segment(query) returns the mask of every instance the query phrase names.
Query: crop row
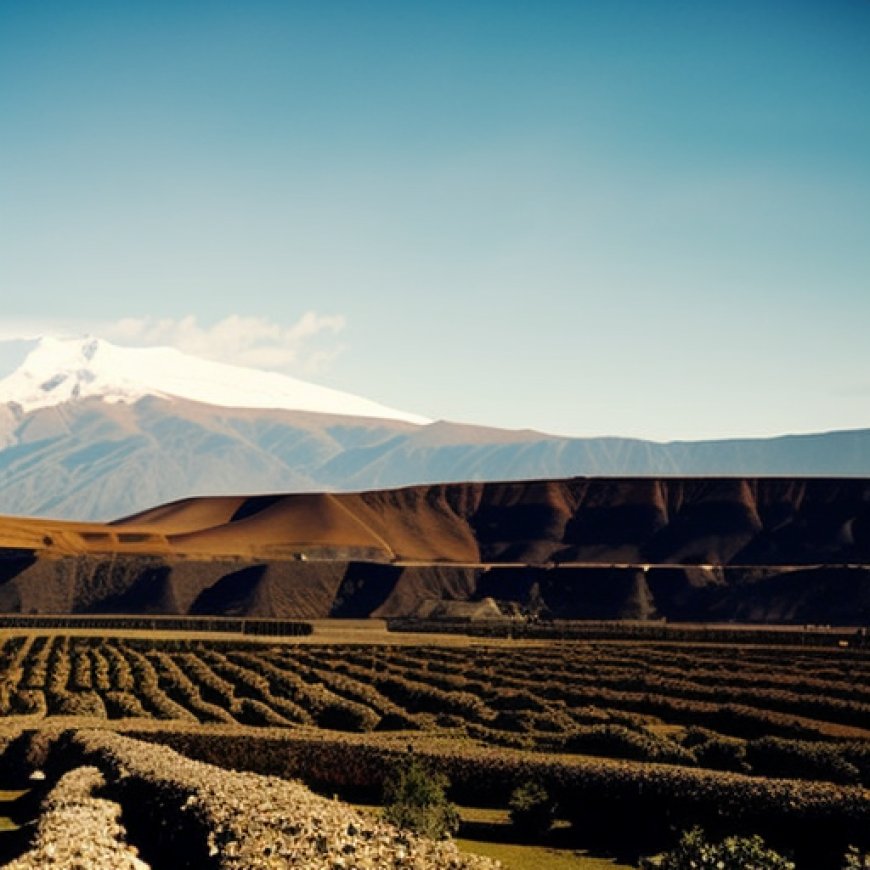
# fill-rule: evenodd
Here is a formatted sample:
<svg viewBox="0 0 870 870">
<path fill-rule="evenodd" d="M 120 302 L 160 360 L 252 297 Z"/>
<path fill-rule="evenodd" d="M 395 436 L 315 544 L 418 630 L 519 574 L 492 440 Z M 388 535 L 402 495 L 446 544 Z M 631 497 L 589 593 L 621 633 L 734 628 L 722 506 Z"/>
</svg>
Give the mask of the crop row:
<svg viewBox="0 0 870 870">
<path fill-rule="evenodd" d="M 399 653 L 383 652 L 380 661 L 372 662 L 370 652 L 358 651 L 356 662 L 397 672 L 426 670 L 432 683 L 457 689 L 482 682 L 494 688 L 505 689 L 539 685 L 544 678 L 559 691 L 590 687 L 751 706 L 870 729 L 870 674 L 864 675 L 864 669 L 847 663 L 840 680 L 816 677 L 809 665 L 822 663 L 818 657 L 810 659 L 796 675 L 790 657 L 783 656 L 778 667 L 767 660 L 754 671 L 742 658 L 713 669 L 705 665 L 716 651 L 700 649 L 697 663 L 685 655 L 676 655 L 678 660 L 668 665 L 656 662 L 653 654 L 644 661 L 637 652 L 629 658 L 622 649 L 603 644 L 591 650 L 566 649 L 561 660 L 552 651 L 549 656 L 526 655 L 524 650 L 502 650 L 462 661 L 462 650 L 444 650 L 437 662 L 427 661 L 428 650 L 403 651 Z M 836 653 L 831 653 L 827 658 L 836 660 Z"/>
<path fill-rule="evenodd" d="M 691 655 L 682 647 L 668 665 L 662 648 L 607 644 L 571 644 L 547 648 L 406 648 L 367 646 L 260 645 L 237 642 L 137 640 L 35 636 L 9 639 L 0 645 L 0 715 L 63 716 L 291 728 L 313 726 L 334 731 L 421 730 L 496 745 L 564 754 L 579 754 L 870 784 L 870 723 L 870 706 L 863 700 L 866 685 L 849 694 L 844 680 L 832 696 L 813 672 L 805 672 L 800 683 L 793 679 L 790 660 L 784 656 L 781 671 L 772 665 L 772 653 L 753 649 L 752 658 L 765 660 L 764 683 L 754 683 L 739 672 L 729 683 L 729 671 L 715 664 L 715 650 L 700 647 L 694 673 Z M 834 652 L 806 657 L 828 670 L 838 670 L 844 662 Z M 720 652 L 727 662 L 732 650 Z"/>
<path fill-rule="evenodd" d="M 739 773 L 693 769 L 689 767 L 538 753 L 423 740 L 414 741 L 414 753 L 446 775 L 452 785 L 452 797 L 476 806 L 504 806 L 507 797 L 517 785 L 531 780 L 541 783 L 556 800 L 564 817 L 582 831 L 600 836 L 603 841 L 624 847 L 628 839 L 658 848 L 667 832 L 698 824 L 716 832 L 757 833 L 800 854 L 802 867 L 824 867 L 830 855 L 841 856 L 848 843 L 870 844 L 870 794 L 866 789 L 824 782 L 799 782 L 751 777 Z M 142 732 L 139 736 L 166 744 L 190 757 L 233 769 L 297 778 L 326 792 L 370 801 L 379 795 L 385 773 L 407 756 L 405 747 L 367 735 L 302 734 L 279 732 L 205 734 L 180 727 L 170 730 Z"/>
</svg>

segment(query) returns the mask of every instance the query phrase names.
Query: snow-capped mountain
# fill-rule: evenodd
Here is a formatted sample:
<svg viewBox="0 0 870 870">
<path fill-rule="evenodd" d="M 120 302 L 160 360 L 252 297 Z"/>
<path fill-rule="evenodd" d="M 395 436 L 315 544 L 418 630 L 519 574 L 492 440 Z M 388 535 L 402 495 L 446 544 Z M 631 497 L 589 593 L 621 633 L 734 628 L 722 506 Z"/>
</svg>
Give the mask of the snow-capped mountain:
<svg viewBox="0 0 870 870">
<path fill-rule="evenodd" d="M 74 519 L 113 519 L 186 496 L 370 489 L 452 481 L 488 481 L 599 475 L 870 476 L 870 429 L 776 438 L 662 444 L 622 438 L 568 439 L 526 430 L 517 432 L 427 420 L 362 398 L 277 375 L 204 361 L 170 349 L 123 349 L 101 340 L 45 338 L 38 342 L 17 370 L 0 382 L 0 514 L 49 516 Z"/>
<path fill-rule="evenodd" d="M 94 397 L 109 403 L 133 403 L 147 396 L 185 399 L 218 407 L 276 409 L 397 420 L 423 425 L 432 421 L 420 416 L 389 408 L 364 398 L 319 386 L 284 375 L 204 360 L 167 347 L 141 348 L 122 348 L 97 338 L 42 337 L 17 371 L 0 381 L 0 402 L 13 405 L 23 413 Z"/>
</svg>

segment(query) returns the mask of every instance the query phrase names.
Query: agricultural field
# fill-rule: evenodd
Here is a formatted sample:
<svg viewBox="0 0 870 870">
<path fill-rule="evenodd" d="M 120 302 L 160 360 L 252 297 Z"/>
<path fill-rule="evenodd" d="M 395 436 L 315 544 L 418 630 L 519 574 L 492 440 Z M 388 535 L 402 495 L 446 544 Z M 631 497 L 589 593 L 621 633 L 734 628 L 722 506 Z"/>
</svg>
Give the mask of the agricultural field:
<svg viewBox="0 0 870 870">
<path fill-rule="evenodd" d="M 600 836 L 604 846 L 625 845 L 624 819 L 630 814 L 638 849 L 666 844 L 665 833 L 690 820 L 788 838 L 796 830 L 838 851 L 870 825 L 870 654 L 862 650 L 620 641 L 556 642 L 517 645 L 484 643 L 408 645 L 287 643 L 215 639 L 112 637 L 33 633 L 6 636 L 0 644 L 0 715 L 7 726 L 43 729 L 99 726 L 160 742 L 203 761 L 263 773 L 298 776 L 323 791 L 372 800 L 386 765 L 412 749 L 449 774 L 458 803 L 503 808 L 513 786 L 530 779 L 542 782 L 559 798 L 561 824 L 572 824 L 581 837 Z"/>
<path fill-rule="evenodd" d="M 757 748 L 799 743 L 818 745 L 810 773 L 842 781 L 865 781 L 865 745 L 870 753 L 870 655 L 855 651 L 617 643 L 558 643 L 536 646 L 473 647 L 267 644 L 238 641 L 79 637 L 35 634 L 10 637 L 0 643 L 0 715 L 154 720 L 283 727 L 308 726 L 347 732 L 418 731 L 469 738 L 487 744 L 548 752 L 593 755 L 747 771 L 764 765 Z M 850 759 L 825 771 L 824 758 Z"/>
</svg>

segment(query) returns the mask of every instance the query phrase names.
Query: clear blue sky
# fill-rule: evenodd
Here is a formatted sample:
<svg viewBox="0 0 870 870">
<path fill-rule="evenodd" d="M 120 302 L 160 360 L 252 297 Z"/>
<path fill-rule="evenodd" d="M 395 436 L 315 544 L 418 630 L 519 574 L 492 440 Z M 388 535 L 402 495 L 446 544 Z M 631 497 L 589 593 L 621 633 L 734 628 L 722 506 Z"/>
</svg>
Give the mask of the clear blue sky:
<svg viewBox="0 0 870 870">
<path fill-rule="evenodd" d="M 863 2 L 649 2 L 482 2 L 349 2 L 0 0 L 0 336 L 60 327 L 126 334 L 116 321 L 151 319 L 126 331 L 138 342 L 191 334 L 220 354 L 215 325 L 235 315 L 253 350 L 292 373 L 434 417 L 579 435 L 618 434 L 665 439 L 870 427 L 870 4 Z M 299 345 L 282 357 L 280 343 Z"/>
</svg>

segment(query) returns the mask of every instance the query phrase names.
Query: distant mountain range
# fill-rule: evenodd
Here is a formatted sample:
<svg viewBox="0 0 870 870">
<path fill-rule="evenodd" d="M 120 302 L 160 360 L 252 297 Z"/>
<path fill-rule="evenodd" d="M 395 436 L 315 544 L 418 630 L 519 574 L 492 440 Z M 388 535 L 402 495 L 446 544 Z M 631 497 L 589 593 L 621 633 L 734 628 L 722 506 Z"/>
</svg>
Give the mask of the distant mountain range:
<svg viewBox="0 0 870 870">
<path fill-rule="evenodd" d="M 562 438 L 529 430 L 509 431 L 426 419 L 361 398 L 280 375 L 209 362 L 165 348 L 141 349 L 120 348 L 101 340 L 44 338 L 37 343 L 17 371 L 0 382 L 0 513 L 104 521 L 188 496 L 285 492 L 368 490 L 422 483 L 600 476 L 870 476 L 870 429 L 758 439 L 660 443 L 624 438 Z"/>
</svg>

